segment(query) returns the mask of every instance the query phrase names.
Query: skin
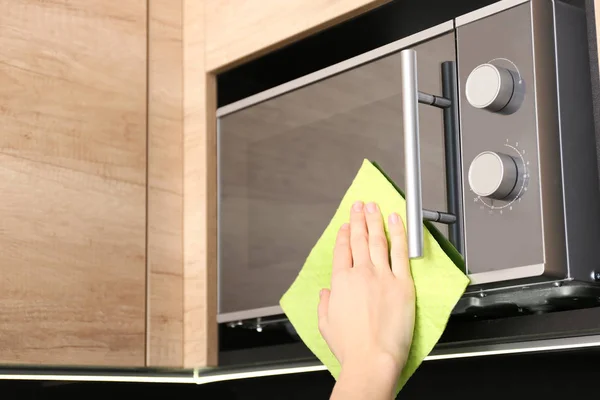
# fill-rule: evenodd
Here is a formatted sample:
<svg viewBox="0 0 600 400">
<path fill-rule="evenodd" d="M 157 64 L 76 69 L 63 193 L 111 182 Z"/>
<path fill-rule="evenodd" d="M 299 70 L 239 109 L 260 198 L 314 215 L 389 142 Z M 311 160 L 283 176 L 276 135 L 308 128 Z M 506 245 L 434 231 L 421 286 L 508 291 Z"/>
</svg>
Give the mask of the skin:
<svg viewBox="0 0 600 400">
<path fill-rule="evenodd" d="M 341 365 L 341 372 L 330 399 L 358 400 L 367 399 L 375 400 L 392 399 L 398 378 L 407 360 L 413 333 L 415 316 L 415 293 L 413 280 L 410 272 L 404 224 L 398 214 L 388 216 L 389 246 L 384 231 L 383 217 L 376 203 L 363 204 L 359 202 L 354 204 L 350 213 L 350 223 L 340 227 L 334 250 L 331 290 L 325 289 L 321 291 L 318 313 L 320 332 Z"/>
</svg>

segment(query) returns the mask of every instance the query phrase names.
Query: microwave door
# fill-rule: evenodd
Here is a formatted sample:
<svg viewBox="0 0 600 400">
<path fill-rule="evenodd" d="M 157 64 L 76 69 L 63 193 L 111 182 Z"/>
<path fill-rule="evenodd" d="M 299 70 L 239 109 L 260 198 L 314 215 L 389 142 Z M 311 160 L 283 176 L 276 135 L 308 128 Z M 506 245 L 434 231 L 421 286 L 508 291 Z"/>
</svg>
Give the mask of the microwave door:
<svg viewBox="0 0 600 400">
<path fill-rule="evenodd" d="M 405 188 L 402 65 L 401 53 L 397 52 L 342 72 L 336 71 L 317 81 L 239 109 L 228 107 L 230 112 L 218 118 L 218 200 L 219 323 L 280 314 L 279 300 L 295 279 L 307 256 L 334 214 L 344 194 L 365 158 L 377 163 L 400 188 Z M 439 108 L 419 104 L 420 167 L 422 206 L 425 210 L 448 211 L 445 125 L 449 120 Z M 442 64 L 455 61 L 455 34 L 449 29 L 444 34 L 417 45 L 407 43 L 418 55 L 418 90 L 426 94 L 443 94 Z M 447 237 L 450 231 L 447 224 L 433 223 Z"/>
</svg>

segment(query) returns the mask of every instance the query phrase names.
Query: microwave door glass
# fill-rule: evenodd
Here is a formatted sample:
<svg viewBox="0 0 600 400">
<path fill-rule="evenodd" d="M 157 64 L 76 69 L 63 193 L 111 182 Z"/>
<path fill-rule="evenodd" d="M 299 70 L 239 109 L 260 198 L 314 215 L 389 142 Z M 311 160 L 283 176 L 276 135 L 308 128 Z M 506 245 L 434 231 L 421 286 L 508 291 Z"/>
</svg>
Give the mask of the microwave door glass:
<svg viewBox="0 0 600 400">
<path fill-rule="evenodd" d="M 218 142 L 219 228 L 219 321 L 249 318 L 277 314 L 279 299 L 295 279 L 309 253 L 334 214 L 344 194 L 365 158 L 377 163 L 400 188 L 404 188 L 404 144 L 402 118 L 401 53 L 395 53 L 388 56 L 297 89 L 282 95 L 220 117 Z M 421 167 L 423 208 L 431 210 L 447 211 L 445 152 L 443 112 L 436 108 L 419 104 Z M 418 89 L 431 94 L 442 94 L 443 88 L 441 64 L 447 61 L 454 61 L 454 34 L 447 34 L 412 47 L 418 52 Z M 435 224 L 443 234 L 448 235 L 448 225 Z"/>
</svg>

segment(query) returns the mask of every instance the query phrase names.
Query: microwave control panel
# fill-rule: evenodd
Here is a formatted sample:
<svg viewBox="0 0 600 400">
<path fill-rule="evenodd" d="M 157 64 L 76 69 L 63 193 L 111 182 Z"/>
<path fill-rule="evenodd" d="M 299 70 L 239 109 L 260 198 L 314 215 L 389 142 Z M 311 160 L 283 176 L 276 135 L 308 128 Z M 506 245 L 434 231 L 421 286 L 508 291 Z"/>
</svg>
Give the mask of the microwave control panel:
<svg viewBox="0 0 600 400">
<path fill-rule="evenodd" d="M 485 150 L 474 157 L 469 166 L 468 173 L 468 181 L 471 191 L 476 195 L 474 201 L 491 210 L 512 210 L 513 203 L 521 198 L 526 190 L 527 174 L 527 163 L 525 159 L 525 150 L 519 150 L 519 142 L 511 143 L 506 139 L 505 148 L 498 151 Z M 508 115 L 515 113 L 519 108 L 523 101 L 525 93 L 525 85 L 517 66 L 509 60 L 500 59 L 512 66 L 508 68 L 498 65 L 499 59 L 494 59 L 475 67 L 468 76 L 465 85 L 465 95 L 468 102 L 472 107 L 486 111 Z"/>
<path fill-rule="evenodd" d="M 466 266 L 473 284 L 499 283 L 513 285 L 569 279 L 590 281 L 599 258 L 597 243 L 600 239 L 600 196 L 588 50 L 585 11 L 575 6 L 559 1 L 532 0 L 501 11 L 476 18 L 457 19 L 457 47 L 461 141 Z"/>
<path fill-rule="evenodd" d="M 464 189 L 465 257 L 469 274 L 496 273 L 505 270 L 510 281 L 508 270 L 544 263 L 542 208 L 540 200 L 539 152 L 537 114 L 540 104 L 536 103 L 536 80 L 532 31 L 532 14 L 530 3 L 525 3 L 457 28 L 461 131 L 462 161 Z"/>
</svg>

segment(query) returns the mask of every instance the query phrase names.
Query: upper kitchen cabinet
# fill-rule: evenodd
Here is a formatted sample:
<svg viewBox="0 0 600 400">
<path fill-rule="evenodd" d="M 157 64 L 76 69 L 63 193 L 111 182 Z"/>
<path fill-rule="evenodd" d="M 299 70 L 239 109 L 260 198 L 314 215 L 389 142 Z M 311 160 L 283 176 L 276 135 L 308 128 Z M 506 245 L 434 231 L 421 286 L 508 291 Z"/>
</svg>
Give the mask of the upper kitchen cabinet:
<svg viewBox="0 0 600 400">
<path fill-rule="evenodd" d="M 146 204 L 147 0 L 59 1 L 23 0 L 0 0 L 0 349 L 0 364 L 94 365 L 99 366 L 143 366 L 145 357 L 145 313 L 146 271 L 145 266 Z"/>
<path fill-rule="evenodd" d="M 206 67 L 208 71 L 223 69 L 282 47 L 296 40 L 377 7 L 391 0 L 344 0 L 340 1 L 322 0 L 288 0 L 284 1 L 276 0 L 249 1 L 233 0 L 205 0 L 206 42 Z"/>
</svg>

